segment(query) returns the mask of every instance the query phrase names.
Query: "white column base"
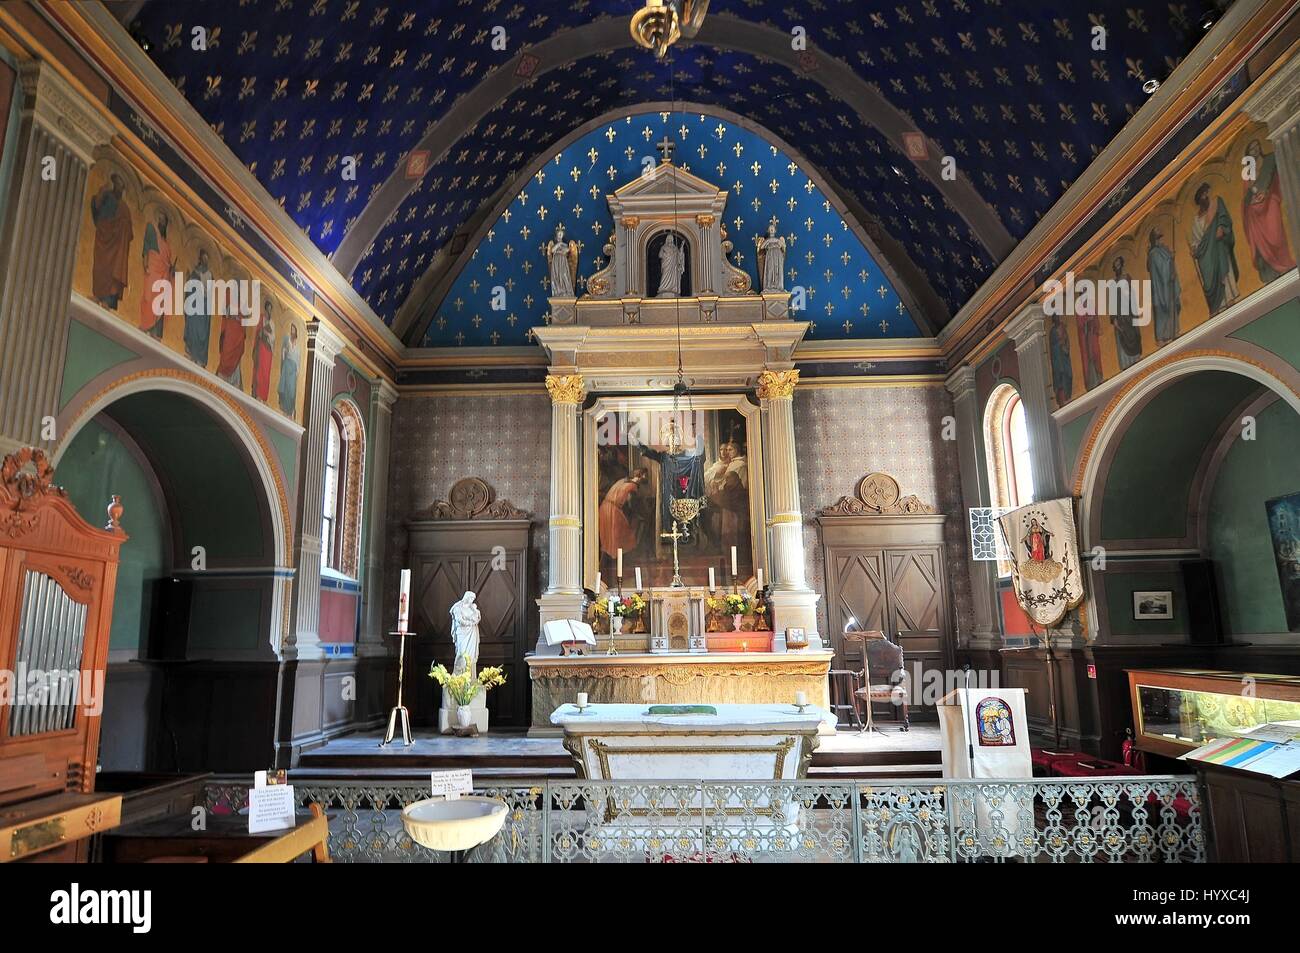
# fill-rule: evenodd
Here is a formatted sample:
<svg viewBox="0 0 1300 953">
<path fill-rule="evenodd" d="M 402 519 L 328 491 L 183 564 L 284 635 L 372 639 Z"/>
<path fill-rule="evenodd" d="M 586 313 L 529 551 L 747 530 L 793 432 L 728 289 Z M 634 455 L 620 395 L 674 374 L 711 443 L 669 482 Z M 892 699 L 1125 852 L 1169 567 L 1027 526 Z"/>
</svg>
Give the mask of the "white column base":
<svg viewBox="0 0 1300 953">
<path fill-rule="evenodd" d="M 545 593 L 537 601 L 540 616 L 539 633 L 534 653 L 541 655 L 557 656 L 561 654 L 561 645 L 552 646 L 546 644 L 543 628 L 548 621 L 564 619 L 581 620 L 583 616 L 585 597 L 580 593 Z"/>
<path fill-rule="evenodd" d="M 820 640 L 816 609 L 820 596 L 812 590 L 773 590 L 770 595 L 770 599 L 773 611 L 773 622 L 774 630 L 781 635 L 783 642 L 785 630 L 790 627 L 801 627 L 805 629 L 811 646 L 816 646 Z"/>
</svg>

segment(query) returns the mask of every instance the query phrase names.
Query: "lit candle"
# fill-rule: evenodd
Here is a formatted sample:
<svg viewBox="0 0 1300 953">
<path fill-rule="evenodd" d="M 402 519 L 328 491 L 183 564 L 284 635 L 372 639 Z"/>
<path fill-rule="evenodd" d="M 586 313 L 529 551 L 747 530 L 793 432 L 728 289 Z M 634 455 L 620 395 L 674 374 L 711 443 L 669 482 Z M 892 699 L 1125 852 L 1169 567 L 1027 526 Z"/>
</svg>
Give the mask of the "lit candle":
<svg viewBox="0 0 1300 953">
<path fill-rule="evenodd" d="M 761 567 L 757 569 L 757 589 L 762 591 L 763 587 L 763 570 Z"/>
<path fill-rule="evenodd" d="M 639 566 L 634 569 L 635 575 L 635 587 L 638 592 L 641 591 L 642 583 L 641 569 Z"/>
<path fill-rule="evenodd" d="M 410 569 L 402 569 L 400 573 L 397 630 L 400 634 L 404 634 L 408 631 L 409 613 Z"/>
<path fill-rule="evenodd" d="M 716 589 L 715 580 L 715 572 L 714 567 L 710 566 L 708 570 L 709 587 L 710 591 L 714 591 Z"/>
<path fill-rule="evenodd" d="M 617 551 L 617 567 L 616 574 L 619 579 L 621 579 L 623 575 L 623 551 L 621 547 Z"/>
<path fill-rule="evenodd" d="M 733 578 L 738 574 L 737 551 L 736 545 L 731 547 L 731 570 Z"/>
<path fill-rule="evenodd" d="M 609 612 L 612 618 L 614 614 L 614 610 L 615 606 L 618 601 L 617 597 L 611 593 L 608 600 Z"/>
<path fill-rule="evenodd" d="M 594 592 L 598 595 L 600 591 L 601 587 L 601 573 L 597 572 L 595 579 Z"/>
<path fill-rule="evenodd" d="M 798 706 L 805 706 L 807 703 L 807 697 L 805 691 L 797 691 L 795 704 Z"/>
<path fill-rule="evenodd" d="M 588 693 L 584 692 L 579 692 L 577 695 L 577 707 L 582 708 L 588 706 Z"/>
</svg>

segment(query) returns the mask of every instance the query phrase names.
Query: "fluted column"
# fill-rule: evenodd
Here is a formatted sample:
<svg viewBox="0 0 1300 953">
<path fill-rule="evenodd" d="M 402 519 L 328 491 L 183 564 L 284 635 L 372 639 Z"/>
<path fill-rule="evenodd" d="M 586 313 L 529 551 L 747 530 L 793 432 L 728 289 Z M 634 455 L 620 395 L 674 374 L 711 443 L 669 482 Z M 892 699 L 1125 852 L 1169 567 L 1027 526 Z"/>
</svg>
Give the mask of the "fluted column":
<svg viewBox="0 0 1300 953">
<path fill-rule="evenodd" d="M 818 596 L 808 588 L 806 570 L 793 413 L 793 394 L 799 375 L 798 369 L 769 370 L 759 374 L 758 389 L 763 423 L 765 468 L 766 514 L 774 625 L 779 633 L 791 626 L 804 627 L 810 634 L 818 632 L 815 606 Z"/>
<path fill-rule="evenodd" d="M 549 374 L 546 378 L 546 386 L 552 402 L 548 568 L 548 586 L 539 601 L 541 624 L 554 619 L 579 618 L 583 607 L 581 490 L 581 468 L 578 411 L 585 397 L 583 376 L 575 374 Z M 539 630 L 538 653 L 551 652 Z"/>
<path fill-rule="evenodd" d="M 946 386 L 953 399 L 959 467 L 963 504 L 968 515 L 971 508 L 991 505 L 986 480 L 980 465 L 980 446 L 983 441 L 982 416 L 979 409 L 974 370 L 968 366 L 961 366 L 946 379 Z M 994 602 L 996 582 L 995 561 L 966 560 L 972 594 L 973 628 L 969 633 L 959 633 L 972 648 L 995 648 L 1001 645 L 1001 634 Z"/>
<path fill-rule="evenodd" d="M 309 323 L 307 335 L 306 409 L 300 456 L 298 500 L 295 522 L 294 564 L 296 569 L 290 639 L 282 654 L 285 658 L 311 659 L 323 657 L 319 637 L 320 582 L 325 461 L 332 394 L 332 373 L 335 360 L 345 344 L 344 339 L 322 322 L 316 320 Z"/>
<path fill-rule="evenodd" d="M 30 60 L 19 65 L 19 90 L 22 100 L 13 183 L 2 235 L 3 272 L 0 281 L 0 448 L 4 453 L 20 445 L 41 445 L 42 419 L 58 415 L 63 360 L 65 355 L 72 276 L 88 171 L 95 148 L 112 140 L 113 128 L 94 107 L 44 63 Z"/>
<path fill-rule="evenodd" d="M 1268 128 L 1268 138 L 1272 141 L 1284 205 L 1289 213 L 1286 217 L 1292 256 L 1300 252 L 1300 57 L 1295 57 L 1282 66 L 1245 104 L 1245 111 L 1253 118 L 1266 124 Z M 1257 178 L 1264 171 L 1257 166 L 1256 171 Z"/>
<path fill-rule="evenodd" d="M 1027 307 L 1007 324 L 1006 333 L 1014 341 L 1019 365 L 1019 391 L 1025 414 L 1030 451 L 1035 500 L 1048 500 L 1068 495 L 1059 460 L 1057 432 L 1051 415 L 1050 376 L 1047 348 L 1046 317 L 1040 304 L 1035 302 Z"/>
<path fill-rule="evenodd" d="M 392 409 L 398 395 L 396 389 L 383 378 L 372 381 L 369 414 L 369 435 L 371 452 L 368 507 L 365 515 L 366 535 L 366 548 L 364 568 L 362 627 L 358 635 L 357 655 L 388 655 L 388 647 L 384 641 L 384 633 L 393 628 L 382 618 L 384 577 L 384 558 L 387 533 L 387 501 Z"/>
</svg>

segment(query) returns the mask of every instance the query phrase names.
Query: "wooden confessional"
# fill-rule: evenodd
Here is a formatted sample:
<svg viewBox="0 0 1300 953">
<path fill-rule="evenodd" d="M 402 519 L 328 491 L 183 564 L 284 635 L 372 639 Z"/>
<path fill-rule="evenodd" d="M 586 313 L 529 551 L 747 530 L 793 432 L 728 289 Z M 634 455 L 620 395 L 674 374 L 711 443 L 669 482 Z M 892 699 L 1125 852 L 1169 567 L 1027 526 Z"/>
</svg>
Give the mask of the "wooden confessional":
<svg viewBox="0 0 1300 953">
<path fill-rule="evenodd" d="M 85 860 L 89 836 L 119 823 L 121 795 L 94 795 L 100 724 L 99 709 L 82 703 L 86 699 L 102 704 L 119 550 L 126 537 L 118 526 L 122 508 L 118 496 L 110 503 L 108 526 L 101 530 L 82 519 L 61 488 L 53 484 L 53 469 L 43 451 L 29 447 L 6 456 L 0 466 L 0 669 L 0 841 L 0 863 L 36 855 L 39 860 Z"/>
</svg>

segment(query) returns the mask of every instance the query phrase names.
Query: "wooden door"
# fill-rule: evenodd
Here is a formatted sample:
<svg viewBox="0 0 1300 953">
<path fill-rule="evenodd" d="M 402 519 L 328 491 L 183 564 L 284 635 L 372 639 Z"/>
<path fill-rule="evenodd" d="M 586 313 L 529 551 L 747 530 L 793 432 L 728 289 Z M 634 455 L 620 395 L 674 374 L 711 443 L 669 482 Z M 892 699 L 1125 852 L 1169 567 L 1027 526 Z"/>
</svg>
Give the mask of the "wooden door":
<svg viewBox="0 0 1300 953">
<path fill-rule="evenodd" d="M 925 685 L 933 683 L 933 671 L 940 679 L 951 665 L 947 626 L 946 593 L 942 552 L 938 546 L 888 550 L 885 554 L 888 576 L 889 621 L 886 631 L 889 637 L 898 641 L 904 652 L 904 665 L 912 684 L 913 716 L 920 715 L 923 720 L 937 718 L 933 705 L 921 705 L 920 692 Z"/>
<path fill-rule="evenodd" d="M 859 630 L 888 630 L 888 609 L 885 555 L 884 550 L 852 549 L 835 549 L 830 551 L 832 572 L 828 587 L 828 600 L 827 613 L 830 642 L 836 654 L 834 667 L 841 667 L 844 662 L 841 645 L 843 631 L 852 623 Z"/>
<path fill-rule="evenodd" d="M 506 684 L 490 691 L 487 700 L 491 723 L 503 727 L 526 725 L 529 713 L 525 701 L 528 678 L 524 660 L 526 627 L 522 602 L 525 587 L 521 583 L 524 570 L 524 555 L 518 552 L 509 552 L 502 555 L 476 554 L 469 557 L 469 570 L 476 601 L 481 611 L 479 667 L 500 666 L 506 677 Z"/>
<path fill-rule="evenodd" d="M 454 646 L 451 636 L 450 608 L 465 593 L 469 576 L 469 557 L 464 553 L 455 554 L 423 555 L 416 557 L 413 568 L 411 628 L 418 634 L 414 646 L 408 646 L 404 702 L 410 711 L 413 725 L 437 725 L 437 715 L 441 699 L 440 688 L 427 676 L 433 662 L 440 662 L 450 668 L 454 667 Z"/>
</svg>

